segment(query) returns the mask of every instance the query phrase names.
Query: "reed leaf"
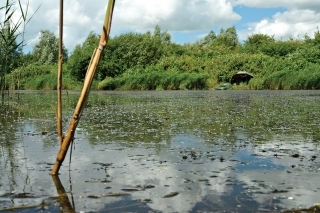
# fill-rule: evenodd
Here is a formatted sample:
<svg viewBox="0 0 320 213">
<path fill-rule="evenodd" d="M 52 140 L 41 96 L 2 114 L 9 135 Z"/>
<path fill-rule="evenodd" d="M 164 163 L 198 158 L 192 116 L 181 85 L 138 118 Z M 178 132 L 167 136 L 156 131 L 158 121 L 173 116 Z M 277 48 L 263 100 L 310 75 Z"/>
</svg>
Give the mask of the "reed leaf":
<svg viewBox="0 0 320 213">
<path fill-rule="evenodd" d="M 0 76 L 1 80 L 0 83 L 0 87 L 2 91 L 2 98 L 4 98 L 5 81 L 5 75 L 10 72 L 17 67 L 17 59 L 18 55 L 22 53 L 23 46 L 25 45 L 24 38 L 24 34 L 26 26 L 31 19 L 35 13 L 29 18 L 28 17 L 29 1 L 27 1 L 27 5 L 25 11 L 22 5 L 21 0 L 6 0 L 6 4 L 0 7 L 0 9 L 5 11 L 3 20 L 0 20 L 0 56 L 1 60 L 0 65 Z M 14 15 L 18 12 L 22 13 L 17 20 L 13 20 Z M 21 35 L 21 41 L 18 41 L 18 39 Z M 21 31 L 20 29 L 23 24 L 23 28 Z M 39 6 L 36 11 L 41 7 Z"/>
</svg>

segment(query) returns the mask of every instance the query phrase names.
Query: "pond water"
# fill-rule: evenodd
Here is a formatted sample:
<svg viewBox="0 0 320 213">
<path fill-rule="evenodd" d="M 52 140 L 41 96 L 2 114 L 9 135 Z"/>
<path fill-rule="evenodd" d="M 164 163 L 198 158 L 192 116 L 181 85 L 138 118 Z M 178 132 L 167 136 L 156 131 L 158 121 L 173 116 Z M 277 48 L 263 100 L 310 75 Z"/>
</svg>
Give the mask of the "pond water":
<svg viewBox="0 0 320 213">
<path fill-rule="evenodd" d="M 91 92 L 90 96 L 76 132 L 75 139 L 72 149 L 71 164 L 68 154 L 57 178 L 49 175 L 59 149 L 55 120 L 56 98 L 56 91 L 21 92 L 18 100 L 16 95 L 0 104 L 0 138 L 0 211 L 7 212 L 185 212 L 280 212 L 291 209 L 308 209 L 320 200 L 320 183 L 319 179 L 320 167 L 319 151 L 320 137 L 320 91 L 177 91 Z M 77 92 L 63 91 L 63 124 L 65 132 L 79 95 Z"/>
</svg>

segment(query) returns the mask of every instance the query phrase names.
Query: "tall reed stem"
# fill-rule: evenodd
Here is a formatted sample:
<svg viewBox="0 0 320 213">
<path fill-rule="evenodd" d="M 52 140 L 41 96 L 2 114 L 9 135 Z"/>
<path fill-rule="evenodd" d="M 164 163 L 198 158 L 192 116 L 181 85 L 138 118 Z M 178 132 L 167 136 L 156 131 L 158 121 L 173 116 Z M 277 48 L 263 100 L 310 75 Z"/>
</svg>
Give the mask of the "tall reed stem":
<svg viewBox="0 0 320 213">
<path fill-rule="evenodd" d="M 61 94 L 62 84 L 63 56 L 63 51 L 62 47 L 63 43 L 63 0 L 60 0 L 60 4 L 59 27 L 59 57 L 58 70 L 57 89 L 57 94 L 58 98 L 57 103 L 57 129 L 60 145 L 61 148 L 63 142 L 62 127 L 62 99 Z"/>
<path fill-rule="evenodd" d="M 57 175 L 63 162 L 65 158 L 69 147 L 74 138 L 75 131 L 81 117 L 85 103 L 88 97 L 91 86 L 93 79 L 95 73 L 104 49 L 107 44 L 111 28 L 112 17 L 114 8 L 115 0 L 109 0 L 109 2 L 106 13 L 104 23 L 98 48 L 93 51 L 93 55 L 88 68 L 81 93 L 77 104 L 70 122 L 68 130 L 56 158 L 56 161 L 54 165 L 52 170 L 51 175 Z"/>
</svg>

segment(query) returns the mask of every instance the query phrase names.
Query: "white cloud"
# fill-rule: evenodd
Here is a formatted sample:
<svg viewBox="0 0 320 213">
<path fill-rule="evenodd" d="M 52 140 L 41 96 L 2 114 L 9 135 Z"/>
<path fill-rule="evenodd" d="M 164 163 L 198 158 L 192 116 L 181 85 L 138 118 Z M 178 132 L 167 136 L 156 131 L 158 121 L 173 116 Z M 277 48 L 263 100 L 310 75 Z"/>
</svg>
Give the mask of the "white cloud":
<svg viewBox="0 0 320 213">
<path fill-rule="evenodd" d="M 122 28 L 128 28 L 134 30 L 140 30 L 153 29 L 158 24 L 164 29 L 172 31 L 187 31 L 207 29 L 212 29 L 214 25 L 229 25 L 240 19 L 240 16 L 233 12 L 232 5 L 224 0 L 194 0 L 190 1 L 170 0 L 156 1 L 142 0 L 138 3 L 134 1 L 123 0 L 116 3 L 115 14 L 115 24 L 119 24 Z"/>
<path fill-rule="evenodd" d="M 241 17 L 234 12 L 231 3 L 224 0 L 191 0 L 187 1 L 175 0 L 165 0 L 159 1 L 141 0 L 137 1 L 125 0 L 117 0 L 116 2 L 111 34 L 114 35 L 129 31 L 144 32 L 148 30 L 153 30 L 157 23 L 163 30 L 184 32 L 202 30 L 209 30 L 218 25 L 222 27 L 234 25 Z M 64 42 L 71 52 L 76 44 L 82 43 L 90 31 L 100 33 L 104 17 L 107 1 L 96 1 L 93 3 L 89 1 L 70 0 L 65 2 L 64 9 Z M 26 32 L 26 40 L 34 39 L 38 34 L 40 30 L 48 29 L 58 35 L 59 9 L 59 2 L 52 0 L 40 1 L 42 0 L 30 0 L 29 14 L 32 14 L 41 3 L 41 6 L 27 27 Z M 35 40 L 30 44 L 35 44 Z"/>
<path fill-rule="evenodd" d="M 271 19 L 265 19 L 252 23 L 247 23 L 247 30 L 238 31 L 240 40 L 245 40 L 248 35 L 255 33 L 265 33 L 270 35 L 274 35 L 278 39 L 286 39 L 290 37 L 300 37 L 306 34 L 312 37 L 320 21 L 320 3 L 314 0 L 271 0 L 267 1 L 263 0 L 190 0 L 186 1 L 176 0 L 165 0 L 159 1 L 141 0 L 137 1 L 125 0 L 117 0 L 115 7 L 114 16 L 111 33 L 112 36 L 130 31 L 141 32 L 152 31 L 157 24 L 164 30 L 168 30 L 173 35 L 172 38 L 175 39 L 174 32 L 184 32 L 187 37 L 195 40 L 202 36 L 205 32 L 222 27 L 226 28 L 235 25 L 241 18 L 238 14 L 233 11 L 233 7 L 240 5 L 257 8 L 274 8 L 281 7 L 286 9 L 287 11 L 275 14 Z M 70 0 L 65 2 L 64 9 L 64 42 L 69 51 L 72 51 L 76 44 L 81 44 L 85 39 L 91 30 L 100 34 L 107 3 L 107 1 L 96 1 L 93 3 L 89 1 Z M 37 41 L 36 37 L 39 35 L 39 31 L 47 29 L 58 35 L 59 9 L 59 2 L 52 0 L 30 0 L 29 15 L 33 14 L 40 4 L 41 5 L 39 9 L 28 25 L 26 29 L 25 39 L 30 42 L 26 49 L 31 50 L 33 46 Z M 24 5 L 28 0 L 22 0 Z M 1 21 L 4 16 L 0 14 Z M 191 37 L 189 32 L 193 32 Z"/>
<path fill-rule="evenodd" d="M 285 40 L 291 37 L 296 38 L 303 38 L 303 36 L 307 34 L 311 37 L 313 37 L 316 30 L 319 25 L 320 19 L 320 13 L 316 13 L 315 11 L 309 10 L 303 10 L 293 9 L 293 10 L 282 12 L 284 13 L 277 13 L 270 19 L 264 19 L 258 22 L 253 23 L 249 23 L 247 29 L 239 33 L 241 39 L 245 40 L 248 35 L 259 33 L 271 35 L 274 35 L 276 39 L 281 39 Z"/>
<path fill-rule="evenodd" d="M 265 8 L 269 8 L 284 7 L 288 9 L 294 9 L 298 8 L 303 9 L 309 9 L 316 10 L 320 11 L 320 5 L 318 1 L 312 0 L 267 0 L 269 1 L 263 0 L 229 0 L 234 6 L 239 5 L 243 5 L 249 7 Z"/>
<path fill-rule="evenodd" d="M 234 6 L 240 5 L 253 8 L 284 8 L 288 11 L 281 13 L 275 13 L 271 19 L 264 19 L 257 22 L 251 23 L 247 23 L 247 29 L 239 32 L 239 36 L 240 40 L 246 40 L 249 35 L 257 33 L 261 33 L 270 35 L 274 35 L 276 39 L 281 39 L 285 40 L 291 37 L 296 38 L 300 38 L 307 34 L 312 38 L 319 24 L 320 18 L 320 4 L 318 1 L 310 0 L 271 0 L 267 1 L 263 0 L 228 0 Z"/>
</svg>

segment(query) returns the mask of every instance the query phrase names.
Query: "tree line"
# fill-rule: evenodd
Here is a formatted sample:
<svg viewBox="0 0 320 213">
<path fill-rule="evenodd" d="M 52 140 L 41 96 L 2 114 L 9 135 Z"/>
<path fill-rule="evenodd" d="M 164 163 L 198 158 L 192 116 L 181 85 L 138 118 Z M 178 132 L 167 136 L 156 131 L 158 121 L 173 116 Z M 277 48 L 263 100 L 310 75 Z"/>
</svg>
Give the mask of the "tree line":
<svg viewBox="0 0 320 213">
<path fill-rule="evenodd" d="M 193 43 L 179 44 L 172 42 L 170 34 L 166 31 L 161 30 L 160 26 L 156 26 L 152 32 L 140 33 L 131 32 L 111 37 L 98 68 L 98 72 L 94 80 L 93 89 L 112 90 L 151 90 L 210 89 L 223 82 L 230 82 L 231 77 L 239 71 L 246 71 L 252 73 L 255 77 L 238 88 L 245 89 L 320 89 L 320 31 L 316 30 L 313 38 L 306 35 L 302 38 L 291 38 L 287 40 L 277 40 L 272 36 L 264 34 L 252 34 L 244 42 L 240 42 L 235 27 L 223 29 L 217 34 L 212 30 L 203 38 Z M 38 42 L 30 53 L 25 54 L 17 48 L 12 47 L 10 53 L 0 51 L 3 56 L 7 56 L 6 70 L 1 69 L 1 73 L 6 77 L 6 88 L 17 88 L 19 82 L 19 89 L 56 89 L 58 53 L 58 38 L 48 30 L 41 30 Z M 64 72 L 63 89 L 80 89 L 93 51 L 99 42 L 99 36 L 93 32 L 90 32 L 84 42 L 77 45 L 71 53 L 64 47 Z M 0 44 L 6 41 L 0 36 Z M 6 29 L 2 27 L 1 32 Z"/>
</svg>

